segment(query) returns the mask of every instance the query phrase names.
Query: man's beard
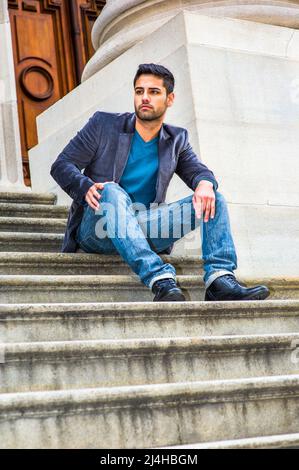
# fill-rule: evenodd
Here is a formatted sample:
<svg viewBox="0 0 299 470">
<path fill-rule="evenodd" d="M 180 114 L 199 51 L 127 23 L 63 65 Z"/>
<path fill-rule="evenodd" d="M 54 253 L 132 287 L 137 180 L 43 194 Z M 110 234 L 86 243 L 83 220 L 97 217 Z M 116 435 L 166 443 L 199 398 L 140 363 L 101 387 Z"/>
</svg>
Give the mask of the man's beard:
<svg viewBox="0 0 299 470">
<path fill-rule="evenodd" d="M 152 121 L 159 120 L 164 114 L 166 110 L 166 109 L 162 112 L 145 111 L 139 110 L 135 108 L 135 111 L 138 118 L 143 121 Z"/>
</svg>

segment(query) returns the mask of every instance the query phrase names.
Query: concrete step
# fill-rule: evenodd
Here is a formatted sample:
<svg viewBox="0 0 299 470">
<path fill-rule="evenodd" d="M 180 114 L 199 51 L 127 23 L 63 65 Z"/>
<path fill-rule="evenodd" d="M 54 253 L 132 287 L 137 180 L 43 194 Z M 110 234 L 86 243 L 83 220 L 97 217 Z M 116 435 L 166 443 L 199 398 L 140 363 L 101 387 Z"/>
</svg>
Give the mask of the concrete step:
<svg viewBox="0 0 299 470">
<path fill-rule="evenodd" d="M 62 234 L 50 233 L 30 233 L 22 232 L 18 233 L 12 232 L 0 232 L 0 252 L 46 252 L 60 252 L 64 236 Z"/>
<path fill-rule="evenodd" d="M 18 217 L 55 218 L 61 218 L 66 219 L 68 214 L 68 206 L 60 206 L 41 204 L 12 203 L 6 203 L 0 202 L 0 211 L 1 217 Z"/>
<path fill-rule="evenodd" d="M 54 205 L 56 202 L 56 195 L 51 193 L 37 193 L 28 191 L 23 193 L 21 192 L 0 192 L 0 203 L 25 204 L 39 204 Z"/>
<path fill-rule="evenodd" d="M 63 234 L 66 226 L 66 220 L 64 219 L 48 218 L 50 219 L 42 218 L 36 218 L 14 217 L 0 217 L 0 231 L 5 232 L 28 232 L 32 233 L 36 232 L 43 233 L 56 233 Z"/>
<path fill-rule="evenodd" d="M 299 334 L 290 334 L 286 335 L 250 335 L 236 336 L 161 338 L 125 340 L 51 342 L 27 343 L 12 343 L 3 346 L 4 363 L 0 364 L 0 393 L 74 389 L 185 382 L 221 380 L 265 376 L 272 376 L 299 374 L 299 358 L 295 358 L 296 344 L 299 350 Z"/>
<path fill-rule="evenodd" d="M 49 275 L 75 275 L 94 274 L 98 275 L 109 274 L 132 274 L 131 268 L 117 255 L 105 255 L 81 253 L 46 253 L 2 252 L 0 255 L 0 274 L 4 275 L 7 274 L 11 275 L 18 274 Z M 186 257 L 162 255 L 162 259 L 166 262 L 174 265 L 178 274 L 198 274 L 202 273 L 202 262 L 198 257 L 194 256 Z"/>
<path fill-rule="evenodd" d="M 54 302 L 87 302 L 92 301 L 96 302 L 139 301 L 152 301 L 153 295 L 151 291 L 143 285 L 137 276 L 133 275 L 90 275 L 78 276 L 70 275 L 62 276 L 16 275 L 0 276 L 0 303 L 31 303 Z M 201 276 L 184 276 L 178 276 L 178 279 L 187 295 L 191 300 L 202 300 L 203 294 L 203 285 Z"/>
<path fill-rule="evenodd" d="M 0 304 L 0 341 L 6 343 L 23 342 L 74 341 L 145 338 L 172 338 L 186 336 L 205 336 L 271 334 L 283 334 L 299 332 L 299 300 L 268 300 L 267 301 L 233 302 L 167 302 L 97 303 L 25 304 Z"/>
<path fill-rule="evenodd" d="M 213 381 L 176 383 L 62 391 L 32 392 L 0 395 L 0 448 L 145 448 L 236 439 L 297 432 L 299 425 L 299 376 L 286 376 L 264 377 L 223 381 Z"/>
<path fill-rule="evenodd" d="M 180 449 L 299 449 L 299 433 L 295 433 L 291 434 L 283 434 L 281 435 L 256 437 L 244 439 L 227 440 L 227 441 L 210 442 L 195 444 L 186 444 L 182 446 L 161 447 L 157 449 L 167 449 L 171 450 Z"/>
<path fill-rule="evenodd" d="M 153 295 L 149 288 L 144 286 L 136 275 L 130 275 L 63 275 L 59 276 L 45 275 L 0 275 L 0 303 L 27 303 L 60 302 L 123 302 L 152 301 Z M 202 280 L 202 276 L 190 275 L 178 275 L 177 280 L 183 291 L 188 301 L 201 301 L 204 297 L 204 284 Z M 268 283 L 271 289 L 271 298 L 298 298 L 299 288 L 299 282 L 290 280 L 288 284 L 277 279 L 277 285 L 272 281 Z M 253 281 L 252 284 L 257 284 L 259 280 Z"/>
</svg>

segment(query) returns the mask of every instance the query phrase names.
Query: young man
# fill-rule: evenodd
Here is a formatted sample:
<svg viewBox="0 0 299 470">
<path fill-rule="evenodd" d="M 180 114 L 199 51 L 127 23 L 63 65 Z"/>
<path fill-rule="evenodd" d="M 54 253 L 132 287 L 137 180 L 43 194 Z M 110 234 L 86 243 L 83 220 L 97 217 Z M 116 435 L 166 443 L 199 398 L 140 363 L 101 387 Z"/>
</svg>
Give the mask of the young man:
<svg viewBox="0 0 299 470">
<path fill-rule="evenodd" d="M 185 129 L 163 124 L 167 109 L 174 104 L 174 78 L 171 72 L 163 66 L 154 64 L 141 64 L 138 69 L 134 81 L 134 99 L 135 113 L 120 114 L 96 112 L 64 149 L 52 166 L 51 175 L 67 194 L 74 200 L 71 206 L 62 252 L 75 252 L 79 247 L 88 253 L 119 253 L 146 286 L 155 294 L 154 301 L 184 301 L 185 297 L 176 282 L 176 272 L 171 264 L 163 262 L 158 253 L 170 253 L 173 243 L 202 223 L 202 251 L 204 264 L 206 292 L 205 301 L 228 300 L 255 300 L 268 298 L 269 292 L 266 286 L 245 287 L 238 283 L 233 273 L 237 266 L 237 261 L 225 199 L 217 190 L 218 185 L 212 172 L 195 155 L 188 141 L 188 134 Z M 170 204 L 164 204 L 168 184 L 175 172 L 195 192 L 190 196 Z"/>
</svg>

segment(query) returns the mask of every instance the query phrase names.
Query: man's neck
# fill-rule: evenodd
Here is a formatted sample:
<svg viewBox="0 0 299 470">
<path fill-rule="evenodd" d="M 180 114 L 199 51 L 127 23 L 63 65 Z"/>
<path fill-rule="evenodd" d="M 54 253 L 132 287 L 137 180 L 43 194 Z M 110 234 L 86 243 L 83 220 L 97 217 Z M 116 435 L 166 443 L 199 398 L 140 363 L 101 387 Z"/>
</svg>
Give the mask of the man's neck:
<svg viewBox="0 0 299 470">
<path fill-rule="evenodd" d="M 164 122 L 160 120 L 154 121 L 142 121 L 138 119 L 138 116 L 136 119 L 136 123 L 135 128 L 138 132 L 144 141 L 147 142 L 153 139 L 158 136 L 158 135 L 163 123 Z"/>
</svg>

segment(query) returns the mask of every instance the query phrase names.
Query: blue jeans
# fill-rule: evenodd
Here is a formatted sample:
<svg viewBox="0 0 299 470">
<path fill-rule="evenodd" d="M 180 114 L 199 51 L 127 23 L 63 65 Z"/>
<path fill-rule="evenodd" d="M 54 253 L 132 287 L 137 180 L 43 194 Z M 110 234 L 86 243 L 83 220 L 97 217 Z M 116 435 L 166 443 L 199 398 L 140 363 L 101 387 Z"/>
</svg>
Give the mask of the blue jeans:
<svg viewBox="0 0 299 470">
<path fill-rule="evenodd" d="M 163 251 L 175 242 L 197 227 L 201 227 L 202 245 L 202 255 L 204 263 L 204 281 L 207 287 L 218 277 L 224 274 L 231 274 L 237 267 L 237 259 L 234 244 L 231 233 L 228 213 L 225 199 L 217 190 L 216 195 L 216 211 L 214 219 L 204 222 L 196 217 L 192 201 L 192 195 L 170 204 L 165 203 L 148 208 L 132 205 L 131 199 L 127 193 L 119 184 L 113 182 L 105 184 L 104 189 L 98 191 L 101 196 L 99 210 L 95 211 L 86 204 L 82 220 L 77 232 L 77 241 L 81 249 L 89 253 L 119 254 L 139 277 L 144 284 L 150 288 L 156 280 L 167 278 L 176 279 L 176 270 L 170 263 L 164 263 L 158 253 Z"/>
</svg>

